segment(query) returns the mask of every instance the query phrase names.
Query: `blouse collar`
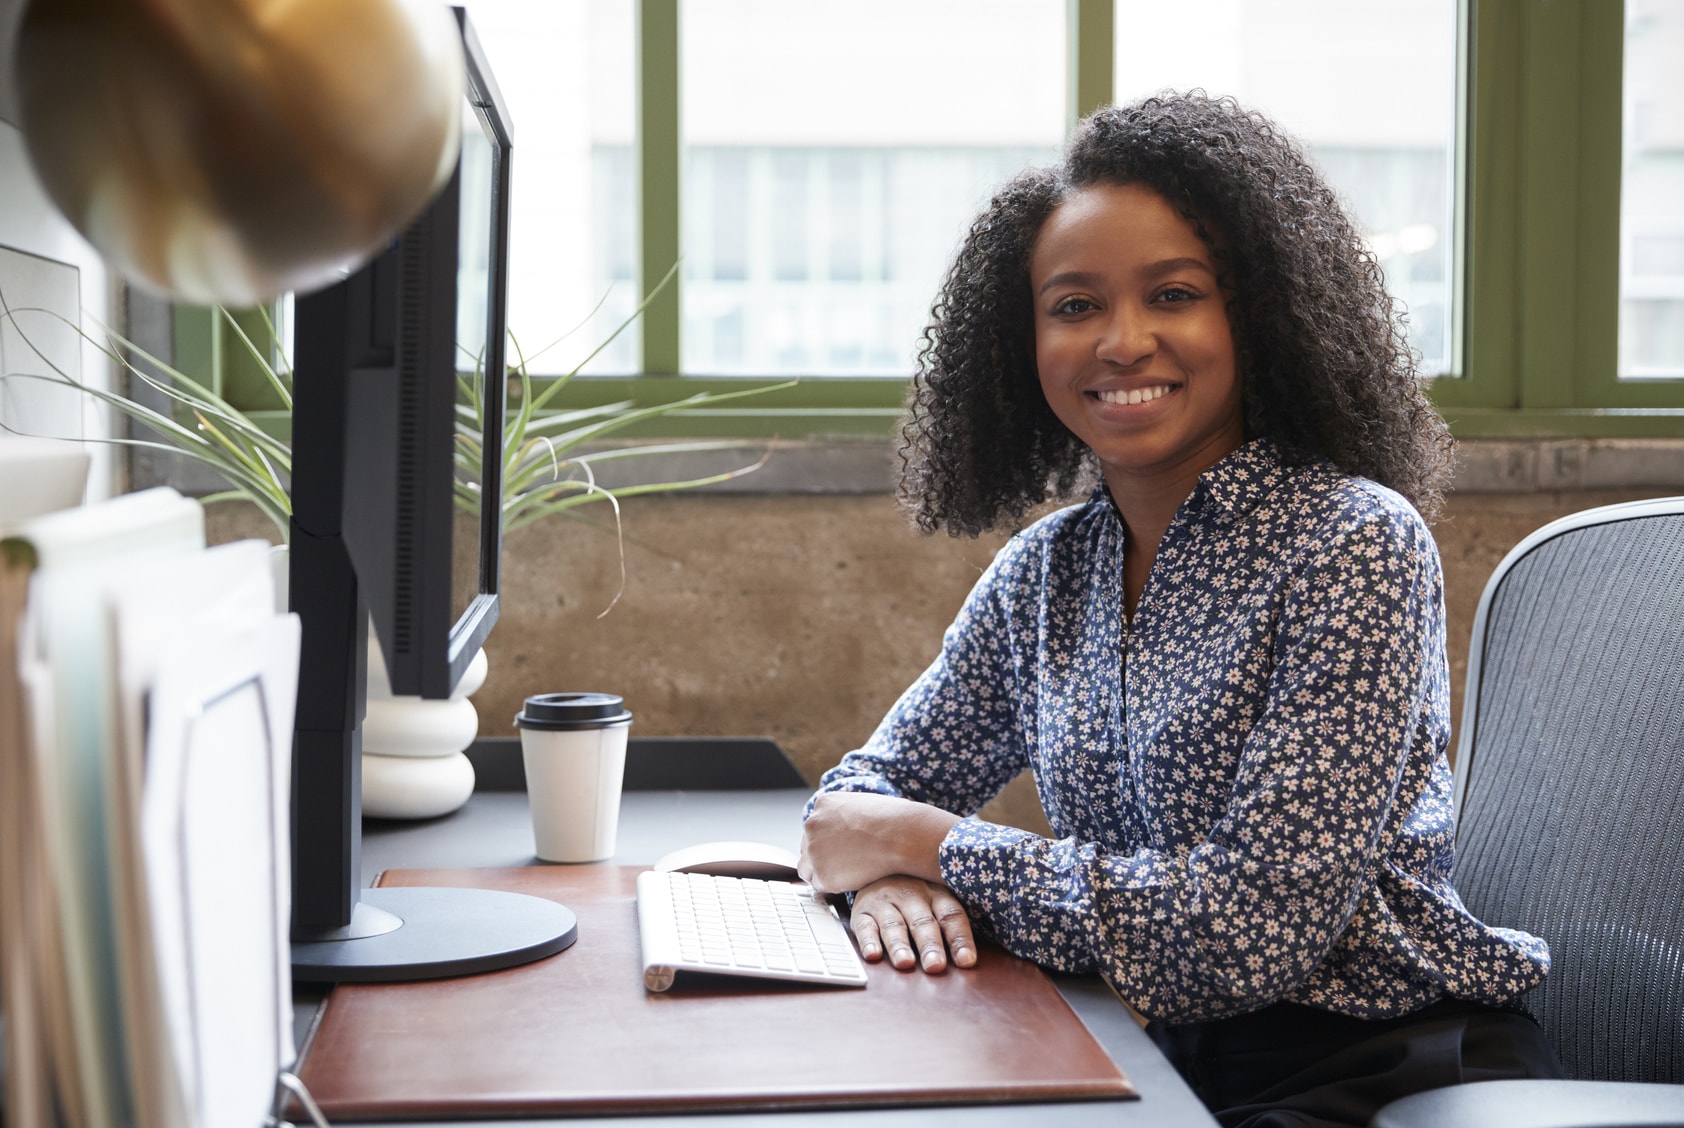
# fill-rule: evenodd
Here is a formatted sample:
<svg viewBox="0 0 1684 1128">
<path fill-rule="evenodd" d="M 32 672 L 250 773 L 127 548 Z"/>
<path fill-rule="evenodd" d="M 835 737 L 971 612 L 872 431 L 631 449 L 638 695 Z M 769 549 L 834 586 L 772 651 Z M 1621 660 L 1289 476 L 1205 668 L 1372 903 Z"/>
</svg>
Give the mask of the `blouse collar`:
<svg viewBox="0 0 1684 1128">
<path fill-rule="evenodd" d="M 1260 437 L 1242 445 L 1202 472 L 1189 499 L 1195 505 L 1210 504 L 1214 506 L 1216 516 L 1225 521 L 1237 520 L 1250 513 L 1287 478 L 1287 470 L 1274 441 Z M 1102 475 L 1095 496 L 1103 498 L 1114 515 L 1120 520 L 1120 514 Z"/>
<path fill-rule="evenodd" d="M 1250 513 L 1286 479 L 1287 469 L 1274 442 L 1266 437 L 1251 441 L 1231 452 L 1202 473 L 1194 494 L 1203 493 L 1217 508 L 1219 514 L 1229 519 L 1239 519 Z"/>
</svg>

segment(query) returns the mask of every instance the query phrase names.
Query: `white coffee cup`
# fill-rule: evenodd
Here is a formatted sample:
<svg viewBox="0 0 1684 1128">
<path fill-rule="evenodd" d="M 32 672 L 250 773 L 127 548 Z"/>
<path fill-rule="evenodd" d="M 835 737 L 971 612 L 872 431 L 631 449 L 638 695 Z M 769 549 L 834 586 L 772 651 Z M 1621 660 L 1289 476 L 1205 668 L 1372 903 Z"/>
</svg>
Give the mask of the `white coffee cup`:
<svg viewBox="0 0 1684 1128">
<path fill-rule="evenodd" d="M 591 693 L 555 693 L 528 697 L 514 721 L 520 732 L 537 857 L 551 862 L 586 862 L 607 859 L 615 853 L 627 739 L 632 718 L 618 695 Z"/>
</svg>

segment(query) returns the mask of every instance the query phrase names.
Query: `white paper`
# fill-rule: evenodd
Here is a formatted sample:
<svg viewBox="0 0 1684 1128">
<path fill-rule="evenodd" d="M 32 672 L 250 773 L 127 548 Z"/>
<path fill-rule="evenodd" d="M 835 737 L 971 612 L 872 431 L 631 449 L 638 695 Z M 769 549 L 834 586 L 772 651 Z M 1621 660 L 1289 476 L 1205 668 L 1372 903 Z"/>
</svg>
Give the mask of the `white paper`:
<svg viewBox="0 0 1684 1128">
<path fill-rule="evenodd" d="M 40 922 L 41 996 L 55 1070 L 71 1128 L 115 1128 L 129 1120 L 129 1079 L 120 1037 L 124 1024 L 117 972 L 118 922 L 109 867 L 110 762 L 107 752 L 114 721 L 110 646 L 99 592 L 105 579 L 148 561 L 191 554 L 203 547 L 203 508 L 164 487 L 122 497 L 100 505 L 54 513 L 27 523 L 18 535 L 37 555 L 19 647 L 20 675 L 31 703 L 33 765 L 40 791 L 38 831 L 42 853 L 41 898 L 48 907 Z"/>
<path fill-rule="evenodd" d="M 187 1119 L 183 1066 L 178 1062 L 163 1008 L 149 886 L 142 860 L 140 816 L 145 765 L 147 702 L 160 665 L 179 649 L 215 644 L 227 635 L 255 629 L 274 618 L 270 545 L 260 541 L 244 541 L 136 567 L 107 582 L 105 592 L 116 698 L 108 750 L 111 786 L 109 860 L 121 941 L 117 946 L 124 1024 L 123 1037 L 130 1080 L 134 1128 L 175 1128 Z"/>
<path fill-rule="evenodd" d="M 204 1128 L 261 1123 L 271 1101 L 277 1071 L 293 1061 L 290 1022 L 288 786 L 298 658 L 299 622 L 291 615 L 274 618 L 257 629 L 200 639 L 160 659 L 150 699 L 147 774 L 142 811 L 142 839 L 164 1011 L 188 1109 L 187 1124 Z"/>
<path fill-rule="evenodd" d="M 17 929 L 37 988 L 26 1010 L 50 1067 L 64 1128 L 218 1128 L 262 1124 L 273 1099 L 277 1071 L 293 1062 L 289 955 L 290 871 L 288 803 L 299 644 L 297 617 L 275 614 L 270 547 L 255 541 L 203 550 L 203 509 L 166 489 L 31 521 L 15 539 L 37 559 L 18 636 L 16 679 L 30 712 L 23 767 L 32 795 L 0 797 L 29 806 L 37 859 L 27 880 L 4 889 L 9 899 L 38 906 Z"/>
</svg>

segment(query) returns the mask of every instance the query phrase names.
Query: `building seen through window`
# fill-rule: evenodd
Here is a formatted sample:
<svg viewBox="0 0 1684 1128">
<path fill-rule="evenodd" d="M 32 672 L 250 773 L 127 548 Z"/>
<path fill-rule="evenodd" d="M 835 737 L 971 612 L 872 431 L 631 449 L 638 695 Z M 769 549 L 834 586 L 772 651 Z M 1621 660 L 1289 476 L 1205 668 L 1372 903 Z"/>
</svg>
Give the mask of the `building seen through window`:
<svg viewBox="0 0 1684 1128">
<path fill-rule="evenodd" d="M 1228 94 L 1263 112 L 1299 140 L 1353 214 L 1385 272 L 1388 290 L 1406 314 L 1409 345 L 1419 353 L 1422 376 L 1451 373 L 1451 312 L 1454 308 L 1453 247 L 1457 3 L 1453 0 L 1365 0 L 1361 4 L 1320 0 L 1191 0 L 1175 5 L 1119 0 L 1116 6 L 1115 98 L 1123 102 L 1166 88 L 1200 87 L 1214 94 Z"/>
<path fill-rule="evenodd" d="M 967 225 L 999 183 L 1026 165 L 1055 157 L 1065 125 L 1065 0 L 862 0 L 844 5 L 793 5 L 777 0 L 681 0 L 684 249 L 683 370 L 695 374 L 906 375 L 941 277 Z"/>
<path fill-rule="evenodd" d="M 585 359 L 637 305 L 635 276 L 637 189 L 632 148 L 635 134 L 635 4 L 624 0 L 456 0 L 464 4 L 499 81 L 513 120 L 513 136 L 508 324 L 514 343 L 509 360 L 527 355 L 534 373 L 565 373 Z M 626 333 L 599 356 L 589 371 L 626 374 L 639 368 L 634 333 Z"/>
<path fill-rule="evenodd" d="M 1621 197 L 1619 372 L 1622 379 L 1684 378 L 1684 81 L 1677 68 L 1684 55 L 1684 0 L 1626 0 Z"/>
<path fill-rule="evenodd" d="M 1062 0 L 861 0 L 845 5 L 793 5 L 777 0 L 680 0 L 682 183 L 681 368 L 691 375 L 901 376 L 910 373 L 932 299 L 966 225 L 1000 183 L 1025 165 L 1055 160 L 1066 128 L 1066 3 Z M 1119 0 L 1116 12 L 1116 96 L 1122 101 L 1168 87 L 1228 93 L 1268 114 L 1299 137 L 1359 220 L 1407 317 L 1409 337 L 1427 376 L 1451 371 L 1457 5 L 1454 0 L 1191 0 L 1174 6 Z M 527 352 L 558 338 L 604 300 L 591 320 L 533 364 L 536 372 L 566 372 L 636 307 L 638 258 L 633 5 L 619 0 L 467 0 L 488 52 L 507 82 L 516 131 L 510 327 Z M 589 364 L 588 373 L 638 372 L 636 334 L 626 334 Z"/>
</svg>

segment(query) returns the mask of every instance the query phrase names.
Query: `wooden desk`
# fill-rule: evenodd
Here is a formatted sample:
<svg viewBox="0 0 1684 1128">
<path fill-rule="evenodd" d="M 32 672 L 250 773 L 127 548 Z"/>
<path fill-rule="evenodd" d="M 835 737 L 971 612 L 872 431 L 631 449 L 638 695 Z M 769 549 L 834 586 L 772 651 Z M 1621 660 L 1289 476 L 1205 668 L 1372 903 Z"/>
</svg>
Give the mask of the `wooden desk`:
<svg viewBox="0 0 1684 1128">
<path fill-rule="evenodd" d="M 820 1124 L 832 1128 L 924 1128 L 947 1125 L 983 1128 L 1048 1121 L 1072 1128 L 1144 1125 L 1207 1128 L 1215 1123 L 1105 985 L 1095 977 L 1058 977 L 1059 988 L 1098 1040 L 1139 1089 L 1141 1100 L 781 1113 L 712 1114 L 705 1119 L 708 1126 L 778 1128 L 796 1124 Z M 616 864 L 647 864 L 673 848 L 709 840 L 749 839 L 794 845 L 806 790 L 696 791 L 631 791 L 624 796 Z M 484 791 L 453 815 L 419 824 L 369 822 L 365 827 L 363 863 L 365 883 L 386 868 L 536 865 L 525 793 Z M 613 1117 L 520 1122 L 533 1125 L 626 1126 L 670 1121 L 675 1118 Z M 321 999 L 320 993 L 301 989 L 295 996 L 295 1029 L 301 1036 Z M 455 1120 L 458 1125 L 488 1124 Z"/>
</svg>

